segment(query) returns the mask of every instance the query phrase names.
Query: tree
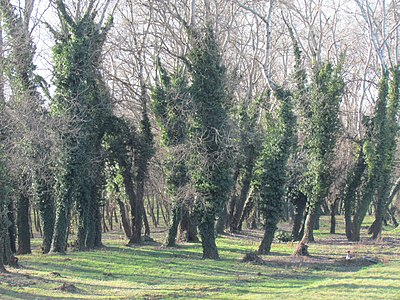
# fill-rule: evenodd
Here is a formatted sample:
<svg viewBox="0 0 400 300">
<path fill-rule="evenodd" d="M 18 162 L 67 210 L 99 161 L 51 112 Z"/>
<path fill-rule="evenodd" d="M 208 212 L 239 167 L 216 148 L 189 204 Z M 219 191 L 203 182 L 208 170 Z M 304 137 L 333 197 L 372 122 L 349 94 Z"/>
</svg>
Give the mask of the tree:
<svg viewBox="0 0 400 300">
<path fill-rule="evenodd" d="M 51 111 L 53 116 L 62 120 L 65 125 L 58 130 L 60 140 L 61 154 L 57 163 L 57 188 L 58 194 L 57 209 L 52 247 L 52 252 L 65 252 L 72 205 L 76 202 L 78 214 L 78 228 L 77 245 L 78 249 L 90 249 L 101 245 L 101 217 L 100 212 L 101 198 L 101 192 L 104 181 L 103 175 L 104 159 L 102 152 L 102 140 L 107 128 L 107 122 L 112 114 L 111 98 L 100 74 L 103 44 L 108 31 L 111 25 L 111 18 L 103 27 L 102 20 L 96 22 L 95 17 L 97 12 L 94 7 L 94 1 L 91 1 L 82 15 L 78 14 L 74 20 L 62 0 L 58 0 L 56 4 L 61 26 L 60 32 L 52 29 L 56 42 L 53 50 L 54 72 L 56 91 L 56 96 L 51 105 Z"/>
<path fill-rule="evenodd" d="M 305 111 L 307 124 L 305 129 L 307 136 L 306 146 L 309 164 L 306 176 L 306 185 L 305 189 L 308 199 L 308 213 L 305 223 L 304 234 L 301 241 L 303 244 L 313 240 L 314 221 L 319 208 L 328 193 L 331 182 L 331 178 L 330 174 L 334 148 L 340 123 L 338 115 L 339 111 L 339 107 L 344 87 L 344 83 L 341 74 L 341 66 L 339 65 L 334 68 L 329 61 L 320 66 L 315 66 L 314 72 L 310 88 L 310 104 L 309 111 Z"/>
<path fill-rule="evenodd" d="M 396 148 L 396 143 L 398 128 L 397 119 L 400 97 L 399 98 L 400 74 L 397 68 L 390 72 L 384 73 L 379 83 L 379 91 L 373 118 L 368 121 L 369 130 L 363 141 L 362 154 L 364 156 L 359 158 L 364 170 L 362 183 L 359 179 L 356 183 L 361 184 L 361 197 L 355 204 L 354 216 L 352 221 L 351 232 L 347 232 L 351 240 L 356 241 L 360 241 L 360 229 L 368 208 L 374 197 L 376 197 L 376 203 L 375 220 L 370 230 L 374 239 L 378 238 L 382 229 L 382 224 L 386 213 L 388 200 L 390 192 L 390 186 L 391 175 Z"/>
<path fill-rule="evenodd" d="M 24 8 L 14 8 L 10 1 L 0 1 L 0 7 L 6 30 L 7 42 L 11 48 L 6 59 L 6 74 L 9 80 L 12 92 L 9 107 L 12 112 L 10 138 L 15 147 L 13 155 L 16 171 L 13 180 L 17 194 L 16 198 L 18 237 L 18 253 L 26 254 L 31 252 L 29 210 L 33 184 L 38 174 L 43 162 L 38 154 L 43 150 L 41 137 L 45 128 L 43 120 L 45 113 L 43 105 L 43 99 L 37 91 L 41 78 L 34 73 L 36 67 L 34 63 L 35 49 L 31 35 L 31 17 L 34 7 L 34 1 L 24 1 Z"/>
<path fill-rule="evenodd" d="M 207 24 L 204 30 L 192 30 L 191 35 L 191 48 L 188 55 L 189 73 L 191 77 L 192 84 L 190 88 L 193 110 L 189 123 L 189 142 L 191 146 L 192 154 L 189 160 L 189 172 L 192 185 L 195 191 L 195 210 L 198 217 L 198 225 L 203 247 L 203 258 L 219 259 L 219 255 L 215 242 L 214 224 L 217 213 L 222 209 L 226 202 L 228 193 L 231 187 L 231 165 L 228 145 L 229 127 L 227 110 L 229 109 L 229 98 L 226 88 L 226 71 L 223 65 L 220 51 L 211 25 Z"/>
<path fill-rule="evenodd" d="M 185 203 L 186 197 L 184 190 L 189 180 L 187 166 L 185 160 L 185 153 L 181 150 L 187 144 L 187 115 L 185 111 L 188 107 L 190 101 L 188 84 L 184 68 L 172 75 L 168 74 L 159 61 L 158 68 L 160 73 L 159 80 L 153 89 L 152 96 L 152 107 L 158 124 L 162 131 L 162 142 L 167 151 L 165 164 L 166 180 L 168 192 L 173 199 L 172 204 L 172 217 L 167 238 L 166 245 L 170 247 L 175 246 L 175 242 L 179 224 L 182 220 L 182 216 L 187 208 L 188 203 Z"/>
<path fill-rule="evenodd" d="M 258 252 L 262 254 L 266 254 L 270 252 L 271 246 L 278 223 L 282 217 L 283 211 L 283 199 L 285 191 L 287 163 L 290 155 L 294 140 L 294 136 L 295 118 L 293 112 L 291 95 L 288 91 L 278 88 L 275 92 L 276 98 L 280 101 L 278 110 L 274 111 L 275 117 L 271 114 L 267 115 L 267 128 L 261 152 L 258 158 L 255 172 L 254 191 L 260 193 L 259 200 L 260 212 L 263 214 L 265 223 L 265 230 L 262 242 L 259 247 Z"/>
</svg>

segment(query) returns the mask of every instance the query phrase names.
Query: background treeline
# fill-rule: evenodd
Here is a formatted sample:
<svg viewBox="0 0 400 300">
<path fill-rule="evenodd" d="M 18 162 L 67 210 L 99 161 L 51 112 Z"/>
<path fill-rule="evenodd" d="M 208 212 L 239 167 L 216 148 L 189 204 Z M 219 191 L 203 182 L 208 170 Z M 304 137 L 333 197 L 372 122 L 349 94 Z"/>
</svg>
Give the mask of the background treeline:
<svg viewBox="0 0 400 300">
<path fill-rule="evenodd" d="M 79 250 L 93 249 L 102 245 L 102 232 L 122 229 L 129 244 L 137 244 L 151 237 L 151 227 L 169 226 L 165 245 L 174 246 L 178 239 L 202 242 L 203 258 L 219 258 L 215 236 L 225 231 L 238 232 L 247 227 L 265 229 L 258 253 L 269 254 L 279 221 L 285 220 L 294 225 L 289 239 L 300 241 L 297 254 L 306 254 L 302 245 L 311 241 L 321 214 L 331 215 L 331 233 L 335 233 L 335 215 L 344 215 L 347 239 L 360 241 L 361 223 L 368 212 L 376 218 L 368 231 L 374 239 L 379 239 L 383 224 L 390 221 L 397 226 L 399 207 L 396 196 L 400 185 L 397 144 L 400 79 L 399 61 L 400 5 L 398 1 L 284 1 L 180 0 L 166 1 L 102 0 L 0 1 L 1 20 L 0 53 L 0 269 L 17 262 L 14 254 L 30 254 L 32 233 L 40 233 L 43 253 L 65 252 L 69 246 Z"/>
</svg>

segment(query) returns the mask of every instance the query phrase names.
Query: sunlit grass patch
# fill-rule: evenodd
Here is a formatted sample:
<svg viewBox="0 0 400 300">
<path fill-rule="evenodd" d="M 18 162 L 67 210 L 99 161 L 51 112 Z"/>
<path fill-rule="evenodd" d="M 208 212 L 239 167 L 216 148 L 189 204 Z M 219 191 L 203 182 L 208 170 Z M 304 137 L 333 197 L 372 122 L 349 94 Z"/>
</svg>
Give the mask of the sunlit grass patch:
<svg viewBox="0 0 400 300">
<path fill-rule="evenodd" d="M 128 248 L 119 237 L 120 233 L 106 234 L 104 241 L 105 247 L 96 251 L 77 252 L 73 250 L 66 255 L 42 255 L 38 249 L 31 255 L 20 256 L 21 269 L 10 269 L 10 273 L 0 276 L 0 299 L 171 299 L 175 298 L 230 299 L 369 299 L 399 299 L 400 273 L 400 252 L 398 231 L 387 227 L 383 241 L 373 242 L 364 237 L 363 243 L 348 243 L 343 234 L 333 235 L 327 234 L 328 218 L 321 218 L 321 230 L 316 231 L 316 242 L 310 245 L 311 258 L 296 258 L 291 256 L 296 243 L 274 243 L 271 255 L 262 255 L 262 263 L 241 262 L 245 254 L 257 250 L 262 231 L 246 231 L 242 234 L 228 234 L 217 237 L 221 260 L 201 260 L 201 244 L 183 243 L 172 249 L 162 246 L 162 238 L 157 242 Z M 348 250 L 352 251 L 360 262 L 346 263 L 344 257 Z M 362 256 L 375 257 L 382 263 L 371 265 L 362 263 Z M 63 285 L 73 288 L 63 291 Z"/>
</svg>

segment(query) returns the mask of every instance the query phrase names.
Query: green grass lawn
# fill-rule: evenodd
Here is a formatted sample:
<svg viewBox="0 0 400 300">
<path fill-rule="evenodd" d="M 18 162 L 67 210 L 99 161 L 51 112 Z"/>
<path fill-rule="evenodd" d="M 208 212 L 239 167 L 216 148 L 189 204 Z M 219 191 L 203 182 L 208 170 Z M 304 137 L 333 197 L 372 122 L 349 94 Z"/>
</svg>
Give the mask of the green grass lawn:
<svg viewBox="0 0 400 300">
<path fill-rule="evenodd" d="M 308 258 L 298 258 L 290 257 L 295 245 L 290 243 L 273 244 L 273 255 L 263 256 L 264 264 L 245 263 L 241 261 L 246 252 L 256 251 L 261 231 L 247 231 L 240 235 L 230 235 L 222 236 L 217 239 L 221 259 L 217 261 L 201 259 L 201 244 L 183 244 L 174 249 L 164 248 L 161 244 L 164 232 L 154 234 L 156 242 L 132 248 L 125 246 L 126 241 L 119 239 L 120 233 L 106 234 L 104 238 L 104 249 L 88 252 L 70 252 L 66 255 L 41 255 L 37 249 L 32 255 L 19 256 L 21 269 L 9 269 L 10 273 L 0 275 L 0 299 L 169 299 L 173 298 L 232 299 L 400 299 L 400 231 L 389 228 L 385 231 L 383 241 L 373 242 L 366 239 L 361 243 L 348 243 L 343 235 L 327 235 L 327 219 L 323 218 L 321 229 L 316 232 L 316 243 L 310 244 L 309 250 L 312 256 Z M 370 265 L 361 258 L 366 255 L 380 259 L 381 263 Z M 350 261 L 343 260 L 348 249 L 355 253 L 355 260 Z M 73 284 L 72 289 L 64 291 L 59 288 L 64 284 Z M 41 241 L 35 240 L 36 245 Z"/>
</svg>

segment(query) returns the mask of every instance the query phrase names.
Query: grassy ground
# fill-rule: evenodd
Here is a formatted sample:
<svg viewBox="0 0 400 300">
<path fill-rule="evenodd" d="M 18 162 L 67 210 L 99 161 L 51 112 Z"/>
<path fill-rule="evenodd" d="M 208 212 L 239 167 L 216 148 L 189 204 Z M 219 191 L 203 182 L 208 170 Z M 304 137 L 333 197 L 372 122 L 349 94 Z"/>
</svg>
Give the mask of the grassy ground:
<svg viewBox="0 0 400 300">
<path fill-rule="evenodd" d="M 361 243 L 348 243 L 343 235 L 327 235 L 327 219 L 323 219 L 321 230 L 316 232 L 316 243 L 310 244 L 309 250 L 312 256 L 308 258 L 298 258 L 290 257 L 295 245 L 288 243 L 274 244 L 272 255 L 262 257 L 263 261 L 257 263 L 241 262 L 246 253 L 257 249 L 261 231 L 248 231 L 241 235 L 228 235 L 217 238 L 221 259 L 217 261 L 201 260 L 201 244 L 185 244 L 173 249 L 164 248 L 161 244 L 165 231 L 159 230 L 154 235 L 156 242 L 133 248 L 125 246 L 126 241 L 120 239 L 120 233 L 106 234 L 104 239 L 105 249 L 89 252 L 69 252 L 67 256 L 55 255 L 41 255 L 37 249 L 32 255 L 19 256 L 21 269 L 10 269 L 8 274 L 0 274 L 0 299 L 168 299 L 172 298 L 235 299 L 400 299 L 400 231 L 386 228 L 383 241 L 373 242 L 366 239 Z M 367 256 L 379 259 L 380 263 L 372 265 L 362 256 Z M 344 259 L 348 249 L 355 254 L 355 259 L 348 261 Z M 36 246 L 41 241 L 35 240 Z"/>
</svg>

